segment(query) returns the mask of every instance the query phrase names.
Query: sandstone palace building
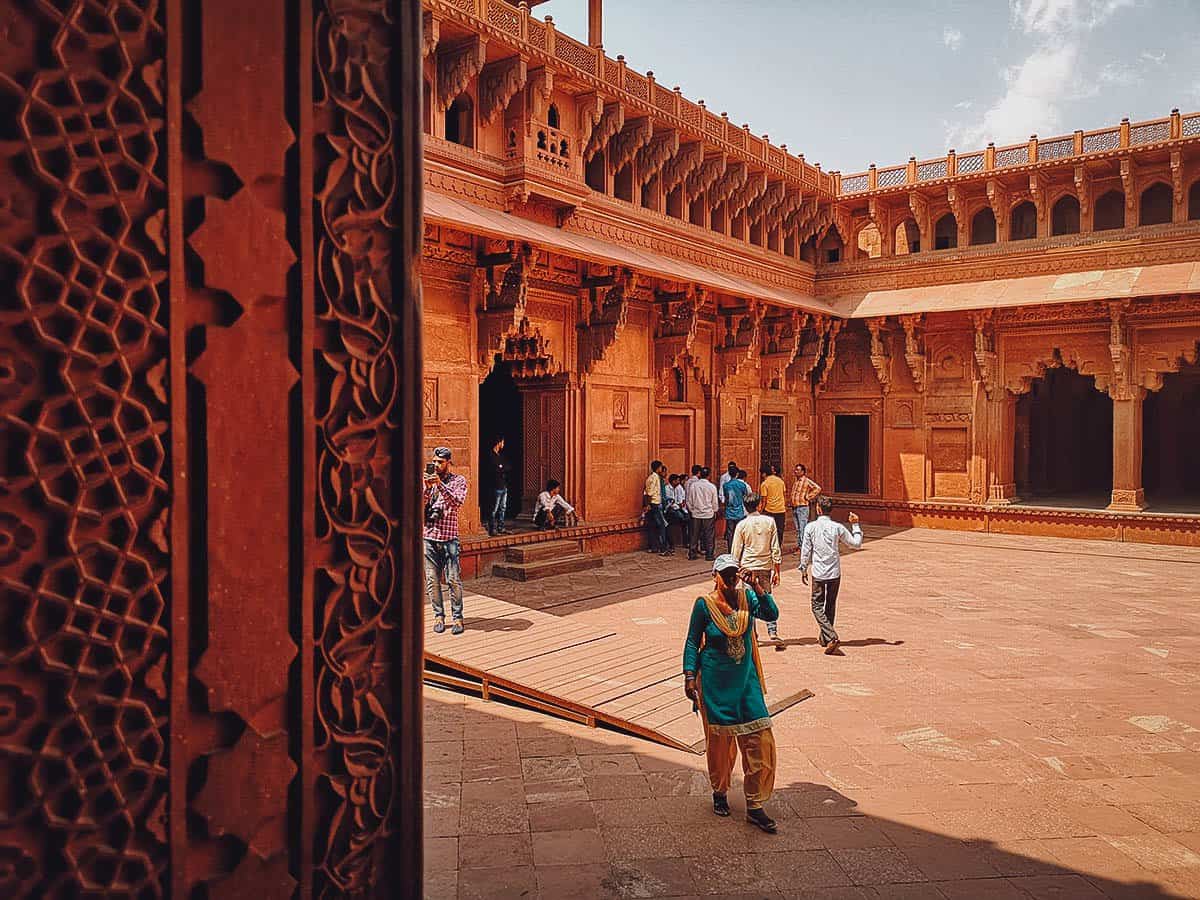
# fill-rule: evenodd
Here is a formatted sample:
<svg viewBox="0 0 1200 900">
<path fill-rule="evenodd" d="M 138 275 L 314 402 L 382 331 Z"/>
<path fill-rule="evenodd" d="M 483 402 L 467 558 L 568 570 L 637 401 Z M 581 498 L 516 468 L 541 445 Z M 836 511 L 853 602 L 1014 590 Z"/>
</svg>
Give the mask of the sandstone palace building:
<svg viewBox="0 0 1200 900">
<path fill-rule="evenodd" d="M 631 545 L 648 460 L 661 457 L 674 472 L 703 460 L 719 471 L 731 458 L 756 475 L 760 464 L 808 464 L 821 484 L 875 523 L 1195 544 L 1200 538 L 1200 366 L 1200 114 L 1181 114 L 958 152 L 846 174 L 822 168 L 602 50 L 598 1 L 591 4 L 590 44 L 573 40 L 527 8 L 499 0 L 426 0 L 424 7 L 424 409 L 426 444 L 450 444 L 476 484 L 481 456 L 500 433 L 520 466 L 518 491 L 527 507 L 547 477 L 558 478 L 586 521 L 580 534 L 602 549 Z M 473 503 L 467 529 L 480 535 L 479 503 Z"/>
</svg>

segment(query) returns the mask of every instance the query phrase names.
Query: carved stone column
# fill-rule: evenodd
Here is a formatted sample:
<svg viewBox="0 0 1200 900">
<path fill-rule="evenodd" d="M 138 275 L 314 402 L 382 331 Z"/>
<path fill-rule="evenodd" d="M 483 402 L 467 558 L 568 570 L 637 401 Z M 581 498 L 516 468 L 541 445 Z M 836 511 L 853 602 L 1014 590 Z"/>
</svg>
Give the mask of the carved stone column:
<svg viewBox="0 0 1200 900">
<path fill-rule="evenodd" d="M 1017 501 L 1014 471 L 1016 409 L 1016 396 L 1001 387 L 996 398 L 989 396 L 986 404 L 987 416 L 988 494 L 985 502 L 989 505 L 1006 505 Z"/>
<path fill-rule="evenodd" d="M 1146 508 L 1142 479 L 1143 434 L 1142 419 L 1145 388 L 1133 387 L 1120 398 L 1114 397 L 1113 406 L 1113 482 L 1111 500 L 1108 509 L 1116 511 L 1140 511 Z"/>
</svg>

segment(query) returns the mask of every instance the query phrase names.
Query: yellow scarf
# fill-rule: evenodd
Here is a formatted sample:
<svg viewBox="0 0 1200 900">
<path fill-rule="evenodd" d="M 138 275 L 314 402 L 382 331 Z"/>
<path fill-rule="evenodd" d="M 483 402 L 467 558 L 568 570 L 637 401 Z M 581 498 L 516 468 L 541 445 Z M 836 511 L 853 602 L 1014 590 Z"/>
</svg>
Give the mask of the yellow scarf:
<svg viewBox="0 0 1200 900">
<path fill-rule="evenodd" d="M 745 644 L 748 638 L 752 651 L 752 656 L 763 693 L 766 694 L 766 685 L 755 634 L 750 628 L 751 620 L 745 589 L 739 587 L 736 592 L 738 606 L 736 611 L 732 610 L 724 600 L 720 591 L 715 590 L 704 598 L 708 611 L 713 622 L 727 639 L 727 654 L 739 663 L 745 654 Z"/>
</svg>

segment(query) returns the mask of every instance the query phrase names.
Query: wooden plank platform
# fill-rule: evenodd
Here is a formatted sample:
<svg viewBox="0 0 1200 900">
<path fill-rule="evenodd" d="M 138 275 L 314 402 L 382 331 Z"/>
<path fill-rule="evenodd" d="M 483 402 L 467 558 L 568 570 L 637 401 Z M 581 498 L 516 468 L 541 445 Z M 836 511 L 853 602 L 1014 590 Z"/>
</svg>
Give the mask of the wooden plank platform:
<svg viewBox="0 0 1200 900">
<path fill-rule="evenodd" d="M 667 650 L 618 633 L 481 595 L 464 597 L 467 631 L 459 636 L 432 633 L 432 611 L 426 608 L 426 681 L 477 692 L 485 699 L 496 697 L 593 726 L 602 724 L 685 751 L 704 752 L 704 739 L 700 719 L 684 695 L 679 651 Z M 772 715 L 813 694 L 804 690 L 770 705 Z"/>
</svg>

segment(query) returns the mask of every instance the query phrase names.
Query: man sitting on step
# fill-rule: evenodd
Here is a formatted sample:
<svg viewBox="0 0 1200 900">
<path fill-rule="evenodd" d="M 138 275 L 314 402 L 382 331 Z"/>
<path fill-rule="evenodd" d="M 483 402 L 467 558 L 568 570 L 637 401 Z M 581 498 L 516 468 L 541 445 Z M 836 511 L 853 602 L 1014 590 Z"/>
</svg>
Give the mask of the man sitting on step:
<svg viewBox="0 0 1200 900">
<path fill-rule="evenodd" d="M 574 507 L 561 495 L 561 482 L 552 479 L 547 482 L 545 490 L 539 494 L 535 509 L 534 522 L 535 526 L 547 530 L 553 529 L 557 527 L 575 525 L 578 521 Z"/>
</svg>

